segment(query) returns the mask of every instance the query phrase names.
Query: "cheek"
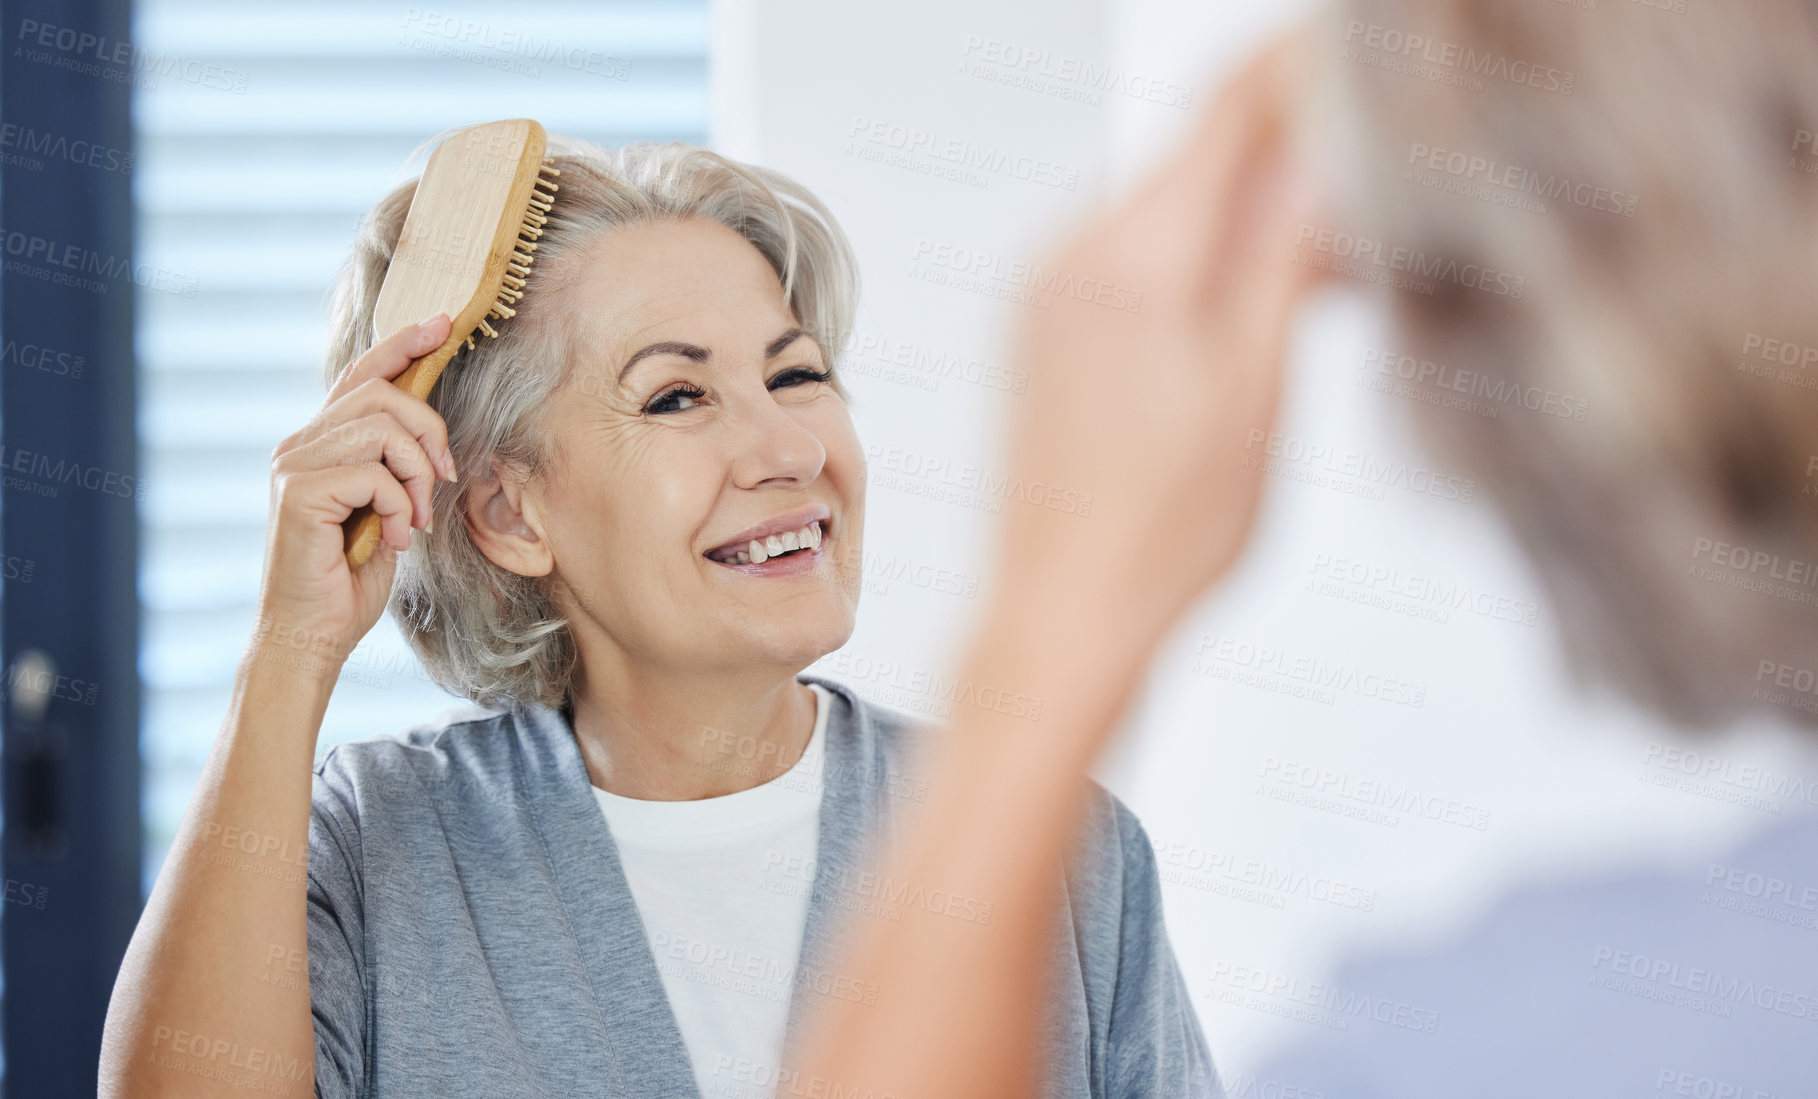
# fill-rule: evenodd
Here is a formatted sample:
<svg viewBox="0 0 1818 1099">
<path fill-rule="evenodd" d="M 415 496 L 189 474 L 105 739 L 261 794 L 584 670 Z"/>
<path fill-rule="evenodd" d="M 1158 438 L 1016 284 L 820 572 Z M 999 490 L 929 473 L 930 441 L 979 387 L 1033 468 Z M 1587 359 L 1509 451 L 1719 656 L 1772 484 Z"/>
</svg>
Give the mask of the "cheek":
<svg viewBox="0 0 1818 1099">
<path fill-rule="evenodd" d="M 728 472 L 720 453 L 678 433 L 665 438 L 660 435 L 625 448 L 615 456 L 609 475 L 599 479 L 595 507 L 606 513 L 607 539 L 622 560 L 643 560 L 656 567 L 662 558 L 688 564 L 685 554 L 700 537 Z"/>
<path fill-rule="evenodd" d="M 571 440 L 561 459 L 561 475 L 546 494 L 547 522 L 557 560 L 573 572 L 583 572 L 606 562 L 655 561 L 662 547 L 687 546 L 692 535 L 691 510 L 698 512 L 701 458 L 659 437 L 603 434 Z"/>
</svg>

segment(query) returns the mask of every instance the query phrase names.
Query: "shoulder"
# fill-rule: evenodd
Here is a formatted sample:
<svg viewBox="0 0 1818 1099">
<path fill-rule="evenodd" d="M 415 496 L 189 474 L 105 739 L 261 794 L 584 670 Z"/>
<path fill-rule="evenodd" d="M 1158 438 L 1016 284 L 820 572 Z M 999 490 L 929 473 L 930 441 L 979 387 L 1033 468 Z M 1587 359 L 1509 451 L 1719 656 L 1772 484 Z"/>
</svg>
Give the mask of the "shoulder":
<svg viewBox="0 0 1818 1099">
<path fill-rule="evenodd" d="M 1348 960 L 1325 987 L 1335 1001 L 1387 1004 L 1382 1017 L 1395 1025 L 1423 1019 L 1422 1027 L 1365 1026 L 1303 1038 L 1275 1067 L 1310 1085 L 1348 1084 L 1353 1095 L 1631 1094 L 1639 1081 L 1688 1087 L 1691 1070 L 1738 1086 L 1731 1094 L 1813 1094 L 1818 1075 L 1805 1053 L 1818 1008 L 1818 953 L 1809 949 L 1818 914 L 1818 816 L 1774 823 L 1725 854 L 1655 868 L 1614 871 L 1515 887 L 1458 931 Z M 1499 1076 L 1493 1067 L 1536 1047 L 1556 1050 L 1543 1078 Z M 1582 1035 L 1596 1032 L 1596 1048 L 1583 1044 Z"/>
<path fill-rule="evenodd" d="M 1083 781 L 1087 789 L 1086 823 L 1082 831 L 1083 851 L 1115 864 L 1122 877 L 1155 875 L 1155 860 L 1150 838 L 1138 816 L 1124 801 L 1095 779 L 1088 778 Z"/>
<path fill-rule="evenodd" d="M 1121 941 L 1127 931 L 1140 930 L 1143 924 L 1162 919 L 1160 881 L 1154 852 L 1147 830 L 1127 803 L 1096 780 L 1085 777 L 1085 808 L 1068 858 L 1066 876 L 1068 894 L 1082 929 L 1094 925 Z"/>
<path fill-rule="evenodd" d="M 510 743 L 515 733 L 511 713 L 461 705 L 402 731 L 343 742 L 329 748 L 315 765 L 314 800 L 316 808 L 359 814 L 362 809 L 381 803 L 394 803 L 411 792 L 454 782 L 474 781 L 510 766 Z"/>
<path fill-rule="evenodd" d="M 880 771 L 884 780 L 915 791 L 927 753 L 944 731 L 944 723 L 939 717 L 903 710 L 865 697 L 851 686 L 817 674 L 805 673 L 800 678 L 823 686 L 835 697 L 835 708 L 828 725 L 830 734 L 850 737 L 850 758 L 863 767 Z M 1144 889 L 1157 877 L 1152 843 L 1137 815 L 1124 801 L 1095 779 L 1083 777 L 1084 811 L 1070 856 L 1069 887 L 1077 893 L 1082 888 L 1102 891 L 1108 886 L 1121 888 L 1121 892 Z"/>
</svg>

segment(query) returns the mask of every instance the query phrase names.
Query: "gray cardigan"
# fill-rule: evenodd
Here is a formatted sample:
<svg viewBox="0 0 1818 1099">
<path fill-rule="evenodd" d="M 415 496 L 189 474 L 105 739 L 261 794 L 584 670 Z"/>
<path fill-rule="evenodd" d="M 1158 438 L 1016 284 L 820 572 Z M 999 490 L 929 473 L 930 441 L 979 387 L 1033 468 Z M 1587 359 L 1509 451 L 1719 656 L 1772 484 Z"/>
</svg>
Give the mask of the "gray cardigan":
<svg viewBox="0 0 1818 1099">
<path fill-rule="evenodd" d="M 334 1098 L 602 1096 L 651 1099 L 700 1099 L 697 1085 L 608 827 L 569 726 L 554 709 L 521 708 L 502 713 L 471 710 L 404 733 L 337 745 L 315 768 L 309 836 L 307 945 L 319 1095 Z M 1056 879 L 1065 914 L 1053 951 L 1058 993 L 1047 1014 L 1048 1096 L 1195 1099 L 1220 1095 L 1216 1073 L 1164 926 L 1155 858 L 1145 831 L 1127 805 L 1089 779 L 1087 822 Z M 848 996 L 856 986 L 827 968 L 833 935 L 856 912 L 889 919 L 894 905 L 919 904 L 967 920 L 988 920 L 989 907 L 881 879 L 867 870 L 869 845 L 898 832 L 897 808 L 927 791 L 915 768 L 933 725 L 863 699 L 843 683 L 802 672 L 831 691 L 818 857 L 789 1013 L 789 1041 L 814 993 Z M 756 1096 L 769 1083 L 779 1098 L 870 1095 L 759 1069 L 723 1094 Z"/>
</svg>

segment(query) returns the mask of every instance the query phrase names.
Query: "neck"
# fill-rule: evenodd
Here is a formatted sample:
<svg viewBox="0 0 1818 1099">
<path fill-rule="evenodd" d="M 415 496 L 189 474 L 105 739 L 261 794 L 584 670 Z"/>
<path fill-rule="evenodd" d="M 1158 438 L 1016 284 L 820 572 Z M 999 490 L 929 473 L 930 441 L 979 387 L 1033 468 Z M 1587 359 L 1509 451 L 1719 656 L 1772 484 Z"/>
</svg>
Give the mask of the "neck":
<svg viewBox="0 0 1818 1099">
<path fill-rule="evenodd" d="M 793 677 L 798 670 L 771 665 L 737 669 L 655 668 L 607 660 L 583 661 L 574 681 L 570 722 L 592 784 L 612 794 L 644 800 L 679 801 L 723 796 L 766 783 L 794 766 L 806 748 L 815 721 L 815 698 L 810 688 Z"/>
</svg>

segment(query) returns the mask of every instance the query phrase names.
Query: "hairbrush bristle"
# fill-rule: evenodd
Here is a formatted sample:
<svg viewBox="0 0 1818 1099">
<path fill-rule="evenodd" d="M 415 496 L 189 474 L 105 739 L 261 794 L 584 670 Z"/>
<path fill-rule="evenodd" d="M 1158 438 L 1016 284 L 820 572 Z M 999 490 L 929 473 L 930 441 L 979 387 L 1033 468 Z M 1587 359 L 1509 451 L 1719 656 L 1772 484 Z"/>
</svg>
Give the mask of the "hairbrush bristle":
<svg viewBox="0 0 1818 1099">
<path fill-rule="evenodd" d="M 549 179 L 538 178 L 532 190 L 529 204 L 520 223 L 515 247 L 507 264 L 500 288 L 486 313 L 487 317 L 503 320 L 514 316 L 517 310 L 512 306 L 523 299 L 527 276 L 534 261 L 537 242 L 543 233 L 558 185 Z M 545 157 L 537 169 L 539 173 L 552 177 L 560 175 L 560 170 L 552 167 L 552 158 Z M 496 338 L 500 333 L 481 319 L 477 329 L 490 338 Z M 475 345 L 471 337 L 465 343 L 470 351 Z"/>
</svg>

